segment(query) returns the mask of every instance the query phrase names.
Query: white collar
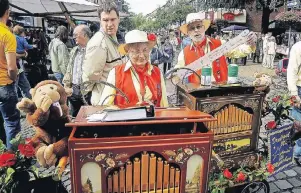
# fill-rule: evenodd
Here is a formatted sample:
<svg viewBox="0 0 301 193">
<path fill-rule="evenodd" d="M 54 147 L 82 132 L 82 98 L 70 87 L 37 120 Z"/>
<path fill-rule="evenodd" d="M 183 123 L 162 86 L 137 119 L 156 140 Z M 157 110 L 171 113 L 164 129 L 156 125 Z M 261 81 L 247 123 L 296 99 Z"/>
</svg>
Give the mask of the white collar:
<svg viewBox="0 0 301 193">
<path fill-rule="evenodd" d="M 212 43 L 212 41 L 210 40 L 211 39 L 206 36 L 206 46 L 208 46 L 210 42 L 211 45 Z M 193 41 L 192 41 L 190 46 L 190 50 L 192 50 L 192 48 L 195 48 Z"/>
<path fill-rule="evenodd" d="M 125 72 L 131 68 L 133 66 L 130 60 L 128 60 L 125 66 L 124 71 Z M 151 73 L 153 69 L 153 66 L 151 64 L 149 65 L 148 74 L 152 74 Z"/>
</svg>

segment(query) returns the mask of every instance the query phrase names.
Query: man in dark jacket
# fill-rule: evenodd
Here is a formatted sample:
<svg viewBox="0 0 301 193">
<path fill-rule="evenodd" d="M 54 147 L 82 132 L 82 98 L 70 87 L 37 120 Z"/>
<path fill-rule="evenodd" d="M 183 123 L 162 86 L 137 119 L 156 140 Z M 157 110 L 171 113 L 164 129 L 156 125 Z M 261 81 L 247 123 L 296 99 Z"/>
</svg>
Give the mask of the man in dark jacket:
<svg viewBox="0 0 301 193">
<path fill-rule="evenodd" d="M 255 63 L 255 59 L 257 59 L 257 63 L 260 63 L 260 59 L 262 55 L 263 51 L 263 40 L 261 36 L 259 35 L 261 34 L 257 34 L 256 50 L 253 56 L 253 63 Z"/>
</svg>

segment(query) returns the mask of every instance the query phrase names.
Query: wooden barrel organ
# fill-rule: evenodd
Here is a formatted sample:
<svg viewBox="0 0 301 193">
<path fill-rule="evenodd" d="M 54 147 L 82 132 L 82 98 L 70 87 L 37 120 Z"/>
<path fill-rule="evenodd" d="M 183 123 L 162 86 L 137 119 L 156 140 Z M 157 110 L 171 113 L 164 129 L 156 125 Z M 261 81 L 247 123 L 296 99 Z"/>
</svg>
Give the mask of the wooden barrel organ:
<svg viewBox="0 0 301 193">
<path fill-rule="evenodd" d="M 221 158 L 225 164 L 224 166 L 228 168 L 236 168 L 242 166 L 253 166 L 257 160 L 258 156 L 256 152 L 259 135 L 263 99 L 265 94 L 256 92 L 255 87 L 251 86 L 223 87 L 205 87 L 194 84 L 183 85 L 179 84 L 177 88 L 178 102 L 185 105 L 191 109 L 193 109 L 208 113 L 215 117 L 218 120 L 214 122 L 205 123 L 205 126 L 214 133 L 214 140 L 213 149 Z M 214 172 L 219 170 L 218 165 L 215 160 L 212 160 L 211 165 L 211 171 Z"/>
<path fill-rule="evenodd" d="M 80 112 L 74 122 L 66 125 L 73 128 L 69 141 L 69 152 L 70 158 L 72 193 L 79 193 L 180 193 L 205 193 L 207 190 L 213 138 L 213 132 L 200 133 L 200 131 L 206 129 L 198 127 L 198 123 L 211 121 L 215 119 L 208 114 L 186 108 L 174 109 L 156 109 L 154 118 L 149 120 L 116 122 L 87 122 L 86 117 L 91 114 L 100 111 L 102 107 L 90 107 L 86 106 L 81 108 Z"/>
<path fill-rule="evenodd" d="M 175 164 L 169 164 L 168 161 L 163 161 L 163 157 L 157 157 L 154 152 L 150 154 L 144 150 L 140 158 L 136 157 L 133 160 L 129 161 L 122 166 L 115 170 L 110 173 L 107 178 L 108 184 L 108 192 L 110 193 L 121 192 L 119 193 L 132 192 L 148 192 L 153 193 L 157 192 L 176 193 L 180 193 L 180 181 L 181 171 L 179 166 Z"/>
</svg>

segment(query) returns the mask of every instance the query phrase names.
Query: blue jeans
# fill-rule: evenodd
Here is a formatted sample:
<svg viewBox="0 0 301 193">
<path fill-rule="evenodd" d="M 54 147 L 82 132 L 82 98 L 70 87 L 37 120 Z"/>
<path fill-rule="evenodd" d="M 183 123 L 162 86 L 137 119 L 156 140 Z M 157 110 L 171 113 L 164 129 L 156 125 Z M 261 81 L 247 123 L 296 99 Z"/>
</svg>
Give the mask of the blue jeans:
<svg viewBox="0 0 301 193">
<path fill-rule="evenodd" d="M 30 92 L 31 86 L 24 72 L 21 72 L 18 76 L 18 77 L 15 84 L 16 84 L 16 88 L 18 92 L 18 89 L 20 89 L 22 96 L 23 97 L 30 98 L 31 100 L 31 96 Z"/>
<path fill-rule="evenodd" d="M 21 129 L 20 124 L 20 112 L 17 110 L 16 105 L 18 101 L 15 84 L 13 82 L 12 84 L 4 86 L 0 86 L 0 111 L 4 120 L 4 125 L 6 136 L 6 140 L 7 148 L 11 150 L 11 147 L 10 140 L 15 137 L 16 134 L 20 132 Z"/>
<path fill-rule="evenodd" d="M 58 82 L 62 85 L 63 85 L 63 81 L 64 75 L 61 73 L 54 72 L 54 75 Z"/>
<path fill-rule="evenodd" d="M 301 138 L 295 141 L 294 152 L 294 157 L 299 158 L 301 158 Z M 293 106 L 291 113 L 291 117 L 295 119 L 296 121 L 301 122 L 301 109 L 294 107 Z M 301 97 L 301 87 L 298 87 L 298 96 Z"/>
</svg>

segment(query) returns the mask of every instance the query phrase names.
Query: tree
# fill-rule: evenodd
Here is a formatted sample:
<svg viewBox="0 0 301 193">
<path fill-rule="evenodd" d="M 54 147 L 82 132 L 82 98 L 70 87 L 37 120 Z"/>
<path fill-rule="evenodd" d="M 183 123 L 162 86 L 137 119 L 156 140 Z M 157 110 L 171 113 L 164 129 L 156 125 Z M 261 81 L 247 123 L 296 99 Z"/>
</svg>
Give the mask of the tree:
<svg viewBox="0 0 301 193">
<path fill-rule="evenodd" d="M 250 5 L 254 4 L 254 1 L 256 1 L 256 8 L 262 10 L 262 30 L 263 34 L 268 32 L 269 20 L 270 14 L 276 9 L 284 5 L 285 0 L 234 0 L 230 1 L 220 0 L 209 0 L 211 1 L 205 0 L 199 0 L 201 4 L 201 9 L 204 10 L 221 8 L 230 9 L 243 9 L 250 6 Z"/>
<path fill-rule="evenodd" d="M 284 5 L 284 0 L 258 0 L 262 8 L 262 26 L 261 24 L 262 33 L 266 34 L 268 32 L 268 28 L 270 23 L 269 21 L 270 15 L 275 9 Z"/>
<path fill-rule="evenodd" d="M 193 12 L 196 10 L 189 4 L 188 4 L 186 0 L 179 0 L 177 3 L 170 7 L 169 11 L 171 12 L 170 19 L 170 20 L 172 23 L 176 23 L 180 25 L 185 21 L 186 17 L 189 13 Z"/>
<path fill-rule="evenodd" d="M 88 178 L 85 184 L 83 185 L 82 190 L 83 193 L 93 193 L 93 189 L 91 180 Z"/>
<path fill-rule="evenodd" d="M 119 24 L 121 28 L 126 30 L 129 31 L 135 29 L 134 23 L 133 22 L 131 18 L 132 17 L 126 17 L 122 19 L 121 18 L 120 24 Z"/>
</svg>

